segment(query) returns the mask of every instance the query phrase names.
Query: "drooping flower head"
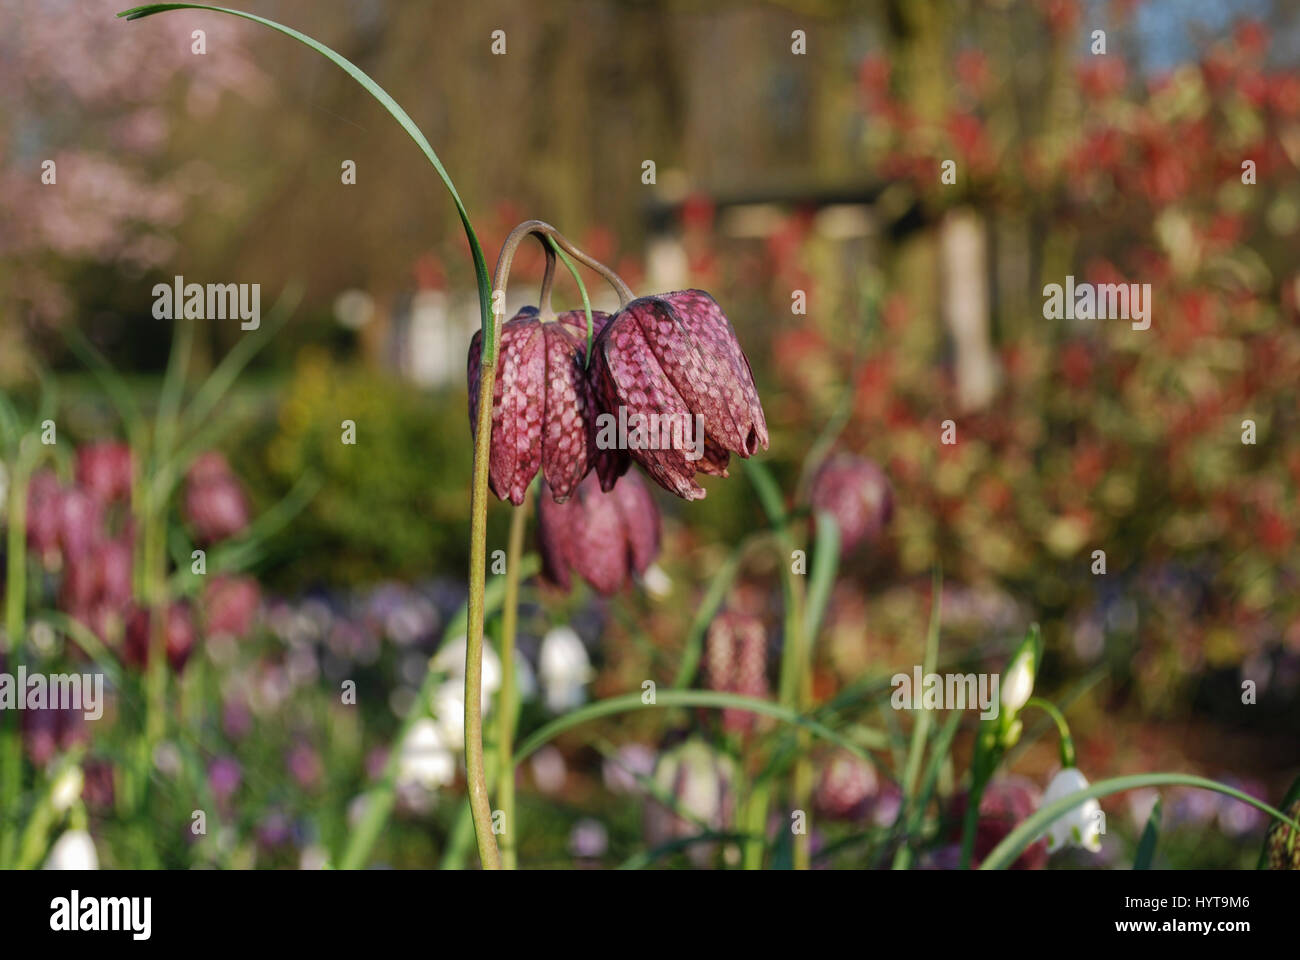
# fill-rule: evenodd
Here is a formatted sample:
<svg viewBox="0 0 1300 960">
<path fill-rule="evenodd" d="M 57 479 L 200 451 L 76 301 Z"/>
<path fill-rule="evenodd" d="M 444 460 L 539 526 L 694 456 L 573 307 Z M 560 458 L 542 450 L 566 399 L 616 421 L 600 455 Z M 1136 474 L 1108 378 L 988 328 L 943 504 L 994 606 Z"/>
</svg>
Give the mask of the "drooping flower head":
<svg viewBox="0 0 1300 960">
<path fill-rule="evenodd" d="M 705 491 L 693 479 L 697 472 L 726 477 L 730 453 L 746 458 L 769 445 L 767 426 L 749 364 L 726 317 L 712 296 L 697 289 L 635 299 L 613 316 L 593 345 L 592 378 L 603 413 L 616 422 L 645 427 L 647 443 L 630 442 L 625 449 L 597 464 L 602 486 L 608 491 L 634 458 L 662 486 L 688 501 L 705 497 Z M 697 423 L 705 434 L 698 446 L 691 443 Z M 659 440 L 677 430 L 677 442 L 665 444 Z M 598 443 L 602 451 L 610 449 L 598 430 Z"/>
<path fill-rule="evenodd" d="M 628 474 L 619 480 L 611 491 L 605 493 L 593 474 L 579 485 L 573 498 L 562 504 L 545 495 L 539 497 L 538 534 L 544 573 L 549 580 L 565 589 L 571 587 L 571 573 L 577 573 L 598 591 L 608 595 L 619 591 L 631 576 L 643 574 L 658 554 L 660 538 L 660 520 L 657 508 L 644 481 L 634 474 Z"/>
<path fill-rule="evenodd" d="M 892 517 L 893 501 L 891 486 L 883 471 L 869 459 L 844 453 L 831 456 L 817 470 L 810 485 L 809 500 L 813 510 L 829 512 L 836 521 L 840 531 L 841 554 L 846 557 L 862 544 L 873 542 L 880 536 Z"/>
<path fill-rule="evenodd" d="M 762 621 L 752 615 L 728 610 L 715 618 L 708 630 L 704 659 L 707 687 L 712 690 L 762 698 L 770 692 L 766 670 L 767 642 Z M 724 707 L 722 714 L 723 728 L 729 732 L 746 733 L 753 729 L 758 716 L 750 711 Z"/>
<path fill-rule="evenodd" d="M 1047 830 L 1047 847 L 1049 854 L 1068 846 L 1077 846 L 1097 853 L 1101 848 L 1101 834 L 1102 812 L 1097 798 L 1089 798 L 1065 813 L 1052 823 Z M 1041 806 L 1046 806 L 1087 788 L 1089 784 L 1085 776 L 1075 767 L 1067 767 L 1060 770 L 1052 779 L 1043 795 Z"/>
<path fill-rule="evenodd" d="M 544 321 L 536 307 L 525 307 L 502 326 L 498 350 L 498 368 L 495 380 L 488 485 L 499 498 L 519 505 L 539 466 L 556 501 L 567 500 L 595 463 L 594 402 L 586 371 L 587 324 L 585 311 L 562 312 L 552 321 Z M 470 422 L 472 434 L 477 432 L 482 331 L 472 338 L 468 360 Z M 608 314 L 592 311 L 593 334 L 600 331 L 608 320 Z"/>
</svg>

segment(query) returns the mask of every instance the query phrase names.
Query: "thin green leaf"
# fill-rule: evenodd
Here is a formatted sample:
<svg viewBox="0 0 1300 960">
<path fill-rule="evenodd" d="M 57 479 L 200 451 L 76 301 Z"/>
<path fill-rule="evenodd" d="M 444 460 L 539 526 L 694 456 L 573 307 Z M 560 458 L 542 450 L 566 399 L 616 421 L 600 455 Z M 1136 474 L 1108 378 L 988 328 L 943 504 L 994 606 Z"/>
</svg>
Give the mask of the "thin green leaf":
<svg viewBox="0 0 1300 960">
<path fill-rule="evenodd" d="M 208 376 L 181 417 L 178 432 L 180 436 L 188 436 L 206 422 L 220 401 L 246 366 L 267 344 L 293 314 L 302 298 L 303 287 L 295 282 L 284 289 L 257 331 L 241 338 L 227 353 Z"/>
<path fill-rule="evenodd" d="M 69 323 L 60 326 L 60 331 L 71 350 L 99 381 L 116 410 L 135 449 L 140 449 L 143 435 L 144 418 L 129 388 L 102 353 L 87 339 L 80 329 Z"/>
<path fill-rule="evenodd" d="M 176 435 L 178 418 L 195 332 L 195 320 L 183 314 L 174 326 L 172 343 L 161 389 L 155 428 L 155 455 L 161 460 L 170 454 Z"/>
<path fill-rule="evenodd" d="M 831 513 L 822 511 L 816 515 L 816 529 L 813 559 L 804 613 L 806 642 L 811 645 L 815 643 L 830 595 L 838 572 L 840 552 L 840 531 L 837 523 Z"/>
<path fill-rule="evenodd" d="M 1158 796 L 1146 823 L 1137 848 L 1133 870 L 1150 870 L 1157 843 L 1162 810 L 1162 799 Z"/>
<path fill-rule="evenodd" d="M 552 248 L 567 268 L 578 287 L 583 303 L 587 328 L 587 346 L 585 358 L 585 367 L 590 368 L 594 326 L 594 322 L 589 297 L 584 283 L 575 265 L 570 258 L 558 245 L 552 235 L 548 234 L 546 238 Z"/>
<path fill-rule="evenodd" d="M 751 458 L 743 461 L 745 472 L 756 492 L 770 525 L 776 530 L 781 531 L 787 526 L 787 516 L 781 491 L 770 471 L 765 465 Z"/>
<path fill-rule="evenodd" d="M 650 850 L 635 854 L 618 867 L 619 870 L 638 870 L 649 866 L 659 859 L 701 843 L 746 843 L 755 838 L 748 834 L 708 830 L 691 836 L 674 839 Z"/>
<path fill-rule="evenodd" d="M 654 709 L 669 706 L 726 708 L 739 709 L 775 717 L 787 723 L 801 727 L 819 737 L 842 747 L 861 759 L 870 761 L 870 755 L 856 744 L 823 725 L 775 702 L 718 691 L 692 690 L 669 690 L 657 692 L 655 705 L 645 705 L 639 692 L 597 701 L 558 717 L 532 734 L 518 746 L 515 758 L 516 765 L 561 733 L 592 720 L 611 715 L 641 709 Z"/>
<path fill-rule="evenodd" d="M 920 769 L 931 720 L 931 711 L 921 707 L 915 722 L 903 780 L 903 790 L 902 807 L 906 808 L 911 799 Z M 942 596 L 942 577 L 941 572 L 937 567 L 933 574 L 932 603 L 924 657 L 923 677 L 935 672 L 937 662 L 940 624 L 940 611 Z"/>
</svg>

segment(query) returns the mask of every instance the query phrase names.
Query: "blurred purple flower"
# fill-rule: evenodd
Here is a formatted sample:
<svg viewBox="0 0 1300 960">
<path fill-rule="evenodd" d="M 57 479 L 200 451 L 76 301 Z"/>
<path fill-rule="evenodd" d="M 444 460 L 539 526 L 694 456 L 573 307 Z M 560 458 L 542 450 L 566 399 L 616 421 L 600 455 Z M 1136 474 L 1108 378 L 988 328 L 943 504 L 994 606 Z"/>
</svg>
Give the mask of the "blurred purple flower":
<svg viewBox="0 0 1300 960">
<path fill-rule="evenodd" d="M 188 607 L 180 603 L 174 603 L 166 609 L 164 645 L 165 654 L 172 669 L 180 673 L 193 650 L 195 639 L 194 627 Z M 150 611 L 136 606 L 127 616 L 123 653 L 123 659 L 131 665 L 142 668 L 146 666 L 150 650 Z"/>
<path fill-rule="evenodd" d="M 893 498 L 890 483 L 878 466 L 869 459 L 842 453 L 828 458 L 818 469 L 810 485 L 809 499 L 813 510 L 831 514 L 839 525 L 842 555 L 848 557 L 859 545 L 877 540 L 892 518 Z"/>
<path fill-rule="evenodd" d="M 187 474 L 183 500 L 185 518 L 199 543 L 210 544 L 224 540 L 244 530 L 249 522 L 249 506 L 242 488 L 219 453 L 208 451 L 197 458 Z"/>
<path fill-rule="evenodd" d="M 211 761 L 208 770 L 208 779 L 210 788 L 214 796 L 219 803 L 224 803 L 237 791 L 242 781 L 242 768 L 238 760 L 231 756 L 220 756 Z"/>
<path fill-rule="evenodd" d="M 260 607 L 261 591 L 257 581 L 250 577 L 221 575 L 212 579 L 205 589 L 202 604 L 206 631 L 210 635 L 226 635 L 238 638 L 248 636 Z"/>
<path fill-rule="evenodd" d="M 593 474 L 580 484 L 574 497 L 564 503 L 559 503 L 544 495 L 539 498 L 538 521 L 538 540 L 546 578 L 566 590 L 571 587 L 571 572 L 576 572 L 599 592 L 609 595 L 618 592 L 633 574 L 640 575 L 650 566 L 659 551 L 660 521 L 658 510 L 644 482 L 636 475 L 630 474 L 620 480 L 611 492 L 604 492 Z"/>
<path fill-rule="evenodd" d="M 102 503 L 111 503 L 117 501 L 130 501 L 133 477 L 132 453 L 128 445 L 116 442 L 101 442 L 83 446 L 77 450 L 76 477 L 79 486 L 94 496 Z"/>
</svg>

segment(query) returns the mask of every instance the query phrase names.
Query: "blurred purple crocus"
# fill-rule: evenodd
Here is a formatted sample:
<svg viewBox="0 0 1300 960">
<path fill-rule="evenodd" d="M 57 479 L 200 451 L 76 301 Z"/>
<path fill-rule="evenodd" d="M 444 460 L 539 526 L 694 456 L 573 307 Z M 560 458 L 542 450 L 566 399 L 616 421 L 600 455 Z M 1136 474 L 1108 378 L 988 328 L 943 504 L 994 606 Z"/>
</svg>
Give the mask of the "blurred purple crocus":
<svg viewBox="0 0 1300 960">
<path fill-rule="evenodd" d="M 209 786 L 216 800 L 220 803 L 226 802 L 238 789 L 242 781 L 242 767 L 234 757 L 228 756 L 219 756 L 210 763 L 208 771 Z"/>
</svg>

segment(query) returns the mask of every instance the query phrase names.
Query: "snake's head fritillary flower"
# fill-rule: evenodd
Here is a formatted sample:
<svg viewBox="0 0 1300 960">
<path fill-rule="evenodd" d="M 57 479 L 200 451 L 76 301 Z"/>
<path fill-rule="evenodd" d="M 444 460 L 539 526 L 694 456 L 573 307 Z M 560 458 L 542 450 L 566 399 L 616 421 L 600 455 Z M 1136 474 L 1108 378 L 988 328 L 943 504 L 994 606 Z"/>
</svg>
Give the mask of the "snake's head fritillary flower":
<svg viewBox="0 0 1300 960">
<path fill-rule="evenodd" d="M 99 543 L 103 535 L 103 509 L 101 503 L 90 494 L 75 487 L 62 492 L 58 499 L 59 542 L 65 557 L 85 556 Z"/>
<path fill-rule="evenodd" d="M 173 670 L 180 673 L 193 650 L 195 642 L 195 630 L 188 606 L 174 602 L 164 613 L 164 648 L 167 659 Z M 130 664 L 142 668 L 147 665 L 150 651 L 150 610 L 136 607 L 127 617 L 123 652 L 123 659 Z"/>
<path fill-rule="evenodd" d="M 554 321 L 544 321 L 536 307 L 526 307 L 502 325 L 495 382 L 489 464 L 489 486 L 499 498 L 521 505 L 527 488 L 540 466 L 554 499 L 565 502 L 596 462 L 594 424 L 595 406 L 586 369 L 587 331 L 585 311 L 572 311 L 558 315 Z M 477 431 L 482 331 L 476 332 L 471 342 L 468 361 L 470 423 L 472 434 Z M 592 311 L 593 334 L 599 332 L 608 320 L 607 314 Z"/>
<path fill-rule="evenodd" d="M 767 647 L 766 637 L 762 621 L 751 615 L 728 610 L 715 618 L 708 631 L 705 654 L 706 683 L 709 689 L 762 698 L 770 692 L 766 669 Z M 751 711 L 724 708 L 722 712 L 723 728 L 729 732 L 745 733 L 753 729 L 757 718 Z"/>
<path fill-rule="evenodd" d="M 1047 829 L 1048 852 L 1054 852 L 1068 846 L 1077 846 L 1095 853 L 1101 850 L 1101 834 L 1102 812 L 1097 798 L 1089 798 L 1073 808 L 1053 822 Z M 1041 806 L 1046 806 L 1088 787 L 1088 779 L 1075 767 L 1067 767 L 1060 770 L 1052 779 L 1043 795 Z"/>
<path fill-rule="evenodd" d="M 593 345 L 592 376 L 603 413 L 620 423 L 647 425 L 647 443 L 628 442 L 625 456 L 597 465 L 606 490 L 628 465 L 627 455 L 637 460 L 656 482 L 687 501 L 705 497 L 705 490 L 694 481 L 697 472 L 726 477 L 730 453 L 746 458 L 769 445 L 767 427 L 750 366 L 723 311 L 710 295 L 698 289 L 634 299 L 611 319 Z M 609 450 L 598 429 L 597 442 L 602 451 Z M 671 442 L 663 443 L 664 433 L 677 432 Z M 697 444 L 695 430 L 704 430 Z"/>
<path fill-rule="evenodd" d="M 114 442 L 102 442 L 83 446 L 77 450 L 76 477 L 78 485 L 105 503 L 130 500 L 133 474 L 131 449 L 125 444 Z"/>
<path fill-rule="evenodd" d="M 203 597 L 204 626 L 208 635 L 224 635 L 237 638 L 245 637 L 251 629 L 260 607 L 261 599 L 260 587 L 254 578 L 237 576 L 216 576 L 206 587 Z"/>
<path fill-rule="evenodd" d="M 626 474 L 606 493 L 594 475 L 587 477 L 578 487 L 574 496 L 562 504 L 545 495 L 538 498 L 538 535 L 544 573 L 550 581 L 567 590 L 571 585 L 571 573 L 576 573 L 606 596 L 618 592 L 633 574 L 642 575 L 658 555 L 660 536 L 660 520 L 658 510 L 645 483 L 636 474 Z"/>
<path fill-rule="evenodd" d="M 879 784 L 875 769 L 870 763 L 847 751 L 837 751 L 821 771 L 814 794 L 815 808 L 827 819 L 845 821 L 861 820 L 865 817 L 871 802 L 877 795 Z"/>
<path fill-rule="evenodd" d="M 1033 814 L 1041 805 L 1039 788 L 1033 783 L 1017 775 L 995 778 L 987 784 L 980 800 L 972 862 L 975 867 L 1022 821 Z M 1011 869 L 1042 869 L 1047 863 L 1047 849 L 1044 839 L 1038 839 L 1027 847 L 1011 865 Z M 960 839 L 961 825 L 969 795 L 963 792 L 954 798 L 950 811 L 950 820 L 955 826 L 955 839 Z"/>
<path fill-rule="evenodd" d="M 60 501 L 62 492 L 56 475 L 52 470 L 42 469 L 33 474 L 29 482 L 26 515 L 26 527 L 28 543 L 34 554 L 46 561 L 58 552 L 60 536 Z"/>
<path fill-rule="evenodd" d="M 814 475 L 809 492 L 810 504 L 815 511 L 825 511 L 833 516 L 839 528 L 842 555 L 846 557 L 862 544 L 874 542 L 882 533 L 892 517 L 893 501 L 891 486 L 883 471 L 871 460 L 849 454 L 836 454 L 825 461 Z"/>
<path fill-rule="evenodd" d="M 199 456 L 187 473 L 184 495 L 184 515 L 196 538 L 202 544 L 215 543 L 233 536 L 246 528 L 251 517 L 248 501 L 241 486 L 221 454 L 210 451 Z"/>
</svg>

